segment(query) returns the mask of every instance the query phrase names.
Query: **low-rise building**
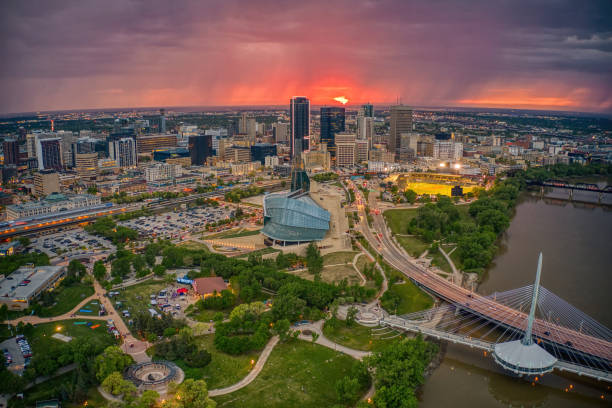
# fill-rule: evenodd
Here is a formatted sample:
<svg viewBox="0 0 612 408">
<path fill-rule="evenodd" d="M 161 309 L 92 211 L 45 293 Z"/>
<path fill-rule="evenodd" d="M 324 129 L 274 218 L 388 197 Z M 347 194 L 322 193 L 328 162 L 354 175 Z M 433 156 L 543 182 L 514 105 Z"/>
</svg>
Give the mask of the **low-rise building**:
<svg viewBox="0 0 612 408">
<path fill-rule="evenodd" d="M 9 310 L 22 310 L 28 308 L 33 300 L 45 291 L 56 287 L 66 274 L 66 269 L 62 266 L 34 266 L 30 265 L 21 267 L 11 274 L 0 281 L 0 304 L 6 304 Z"/>
<path fill-rule="evenodd" d="M 43 215 L 50 215 L 64 211 L 78 209 L 84 209 L 101 205 L 101 198 L 90 194 L 70 195 L 71 196 L 58 193 L 53 193 L 41 200 L 22 204 L 18 204 L 7 206 L 7 220 L 14 220 L 24 218 L 35 217 Z"/>
</svg>

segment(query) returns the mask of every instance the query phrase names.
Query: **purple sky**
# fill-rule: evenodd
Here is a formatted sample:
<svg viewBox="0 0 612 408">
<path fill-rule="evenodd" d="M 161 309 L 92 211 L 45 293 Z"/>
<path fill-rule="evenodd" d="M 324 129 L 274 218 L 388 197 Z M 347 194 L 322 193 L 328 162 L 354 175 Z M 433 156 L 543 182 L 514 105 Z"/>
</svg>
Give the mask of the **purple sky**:
<svg viewBox="0 0 612 408">
<path fill-rule="evenodd" d="M 308 95 L 314 103 L 330 103 L 333 97 L 343 95 L 353 102 L 394 102 L 399 95 L 405 104 L 420 106 L 472 106 L 532 108 L 612 112 L 612 1 L 513 0 L 505 1 L 486 0 L 430 1 L 389 0 L 217 1 L 119 1 L 53 0 L 39 1 L 3 0 L 0 4 L 0 112 L 115 107 L 264 104 L 286 104 L 292 95 Z"/>
</svg>

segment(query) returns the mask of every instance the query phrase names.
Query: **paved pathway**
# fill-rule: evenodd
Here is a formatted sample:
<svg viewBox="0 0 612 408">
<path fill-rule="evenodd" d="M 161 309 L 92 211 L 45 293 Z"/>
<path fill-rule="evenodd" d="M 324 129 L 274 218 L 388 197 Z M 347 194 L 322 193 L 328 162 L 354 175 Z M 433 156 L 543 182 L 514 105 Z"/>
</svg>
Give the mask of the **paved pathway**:
<svg viewBox="0 0 612 408">
<path fill-rule="evenodd" d="M 322 328 L 325 320 L 320 320 L 309 324 L 299 326 L 299 330 L 310 330 L 318 333 L 319 335 L 315 343 L 346 354 L 356 359 L 361 360 L 366 356 L 372 354 L 369 352 L 352 349 L 336 343 L 330 340 L 323 335 Z M 306 341 L 311 340 L 311 336 L 300 334 L 299 338 Z"/>
<path fill-rule="evenodd" d="M 263 368 L 274 347 L 275 347 L 279 340 L 279 336 L 273 336 L 270 340 L 261 354 L 252 370 L 240 381 L 230 386 L 223 388 L 210 390 L 209 393 L 211 397 L 228 394 L 238 390 L 250 384 L 259 374 Z"/>
<path fill-rule="evenodd" d="M 463 276 L 461 272 L 457 270 L 457 269 L 454 263 L 448 254 L 443 250 L 441 246 L 438 246 L 439 251 L 440 251 L 447 261 L 451 268 L 453 273 L 453 279 L 454 283 L 460 285 L 462 284 Z M 456 247 L 452 249 L 456 249 Z"/>
</svg>

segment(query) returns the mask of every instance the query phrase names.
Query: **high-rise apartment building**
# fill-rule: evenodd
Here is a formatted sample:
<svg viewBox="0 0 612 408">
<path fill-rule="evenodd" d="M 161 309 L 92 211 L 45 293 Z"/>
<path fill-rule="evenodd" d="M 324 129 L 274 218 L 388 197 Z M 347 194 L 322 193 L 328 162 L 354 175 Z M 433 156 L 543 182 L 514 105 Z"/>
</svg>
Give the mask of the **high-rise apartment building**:
<svg viewBox="0 0 612 408">
<path fill-rule="evenodd" d="M 358 115 L 356 119 L 357 133 L 357 139 L 363 140 L 367 140 L 372 141 L 374 134 L 374 121 L 372 117 Z"/>
<path fill-rule="evenodd" d="M 166 122 L 165 109 L 161 108 L 160 110 L 159 125 L 159 132 L 163 134 L 167 133 L 166 132 Z"/>
<path fill-rule="evenodd" d="M 282 123 L 278 122 L 280 123 L 275 123 L 272 125 L 273 131 L 273 136 L 276 143 L 288 143 L 289 141 L 289 124 L 285 123 Z"/>
<path fill-rule="evenodd" d="M 290 153 L 292 158 L 301 157 L 301 153 L 309 150 L 310 134 L 310 103 L 307 97 L 296 96 L 290 99 L 290 122 L 291 134 Z"/>
<path fill-rule="evenodd" d="M 117 166 L 121 168 L 128 167 L 135 167 L 137 163 L 136 142 L 134 138 L 126 137 L 109 142 L 109 157 L 116 162 Z"/>
<path fill-rule="evenodd" d="M 49 138 L 47 139 L 39 139 L 37 142 L 36 156 L 38 160 L 38 170 L 47 169 L 63 170 L 62 161 L 62 153 L 61 138 Z"/>
<path fill-rule="evenodd" d="M 366 139 L 356 139 L 355 144 L 355 162 L 360 163 L 367 162 L 369 159 L 369 155 L 370 141 Z"/>
<path fill-rule="evenodd" d="M 174 179 L 182 175 L 182 168 L 179 164 L 160 163 L 156 163 L 145 168 L 145 178 L 147 182 L 153 182 L 170 179 Z"/>
<path fill-rule="evenodd" d="M 401 134 L 412 132 L 413 128 L 412 110 L 410 107 L 402 105 L 391 106 L 390 113 L 390 130 L 388 146 L 388 150 L 396 155 L 397 160 L 399 157 L 399 150 L 401 147 Z"/>
<path fill-rule="evenodd" d="M 60 182 L 59 175 L 56 171 L 52 170 L 43 170 L 45 169 L 39 171 L 34 174 L 34 193 L 37 197 L 41 197 L 46 196 L 52 193 L 60 193 Z"/>
<path fill-rule="evenodd" d="M 356 134 L 346 132 L 342 132 L 335 135 L 336 153 L 336 165 L 339 167 L 344 167 L 351 166 L 355 165 L 356 161 Z"/>
<path fill-rule="evenodd" d="M 5 139 L 3 143 L 3 147 L 4 163 L 6 165 L 19 165 L 19 145 L 17 140 L 13 139 Z"/>
<path fill-rule="evenodd" d="M 196 136 L 190 136 L 188 146 L 191 158 L 191 164 L 200 166 L 205 164 L 208 157 L 212 156 L 213 152 L 212 143 L 212 135 L 198 135 Z"/>
<path fill-rule="evenodd" d="M 463 156 L 463 144 L 451 141 L 444 141 L 436 140 L 433 144 L 433 157 L 437 159 L 444 160 L 461 160 Z"/>
<path fill-rule="evenodd" d="M 320 143 L 325 144 L 332 157 L 335 157 L 336 150 L 335 141 L 335 135 L 345 130 L 345 107 L 322 107 L 320 113 Z"/>
</svg>

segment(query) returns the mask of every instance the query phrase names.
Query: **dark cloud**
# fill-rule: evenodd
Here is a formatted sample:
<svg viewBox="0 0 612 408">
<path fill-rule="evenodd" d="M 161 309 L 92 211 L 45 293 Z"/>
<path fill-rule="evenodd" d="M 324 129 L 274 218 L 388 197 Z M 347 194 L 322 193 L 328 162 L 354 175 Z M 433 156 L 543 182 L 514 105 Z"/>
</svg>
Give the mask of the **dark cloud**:
<svg viewBox="0 0 612 408">
<path fill-rule="evenodd" d="M 560 101 L 559 108 L 612 111 L 612 22 L 612 2 L 568 0 L 461 1 L 352 0 L 330 1 L 127 1 L 3 1 L 0 5 L 0 89 L 5 97 L 0 104 L 0 111 L 111 106 L 227 104 L 232 103 L 282 103 L 293 93 L 306 93 L 323 100 L 332 89 L 344 90 L 354 99 L 363 98 L 380 102 L 393 101 L 398 94 L 413 105 L 456 104 L 465 101 L 490 100 L 490 94 L 500 93 L 498 100 L 521 104 L 521 100 Z"/>
</svg>

